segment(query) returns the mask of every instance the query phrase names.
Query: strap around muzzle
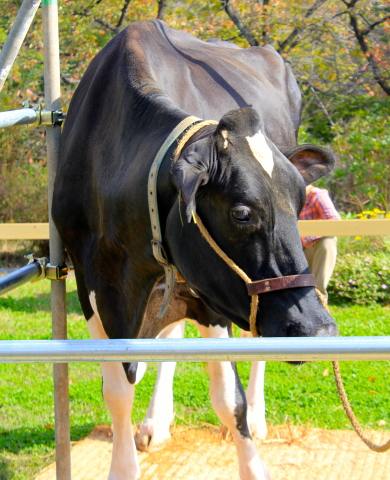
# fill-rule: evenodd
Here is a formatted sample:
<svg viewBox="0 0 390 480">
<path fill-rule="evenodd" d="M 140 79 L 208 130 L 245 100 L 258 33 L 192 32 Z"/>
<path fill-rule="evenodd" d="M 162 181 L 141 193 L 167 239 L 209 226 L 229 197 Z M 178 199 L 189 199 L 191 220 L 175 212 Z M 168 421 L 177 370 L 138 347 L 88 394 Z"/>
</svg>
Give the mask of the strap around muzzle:
<svg viewBox="0 0 390 480">
<path fill-rule="evenodd" d="M 246 283 L 248 294 L 252 295 L 270 292 L 272 291 L 292 288 L 303 287 L 315 287 L 315 278 L 313 274 L 298 274 L 295 275 L 280 277 L 266 279 L 255 281 L 250 283 Z"/>
</svg>

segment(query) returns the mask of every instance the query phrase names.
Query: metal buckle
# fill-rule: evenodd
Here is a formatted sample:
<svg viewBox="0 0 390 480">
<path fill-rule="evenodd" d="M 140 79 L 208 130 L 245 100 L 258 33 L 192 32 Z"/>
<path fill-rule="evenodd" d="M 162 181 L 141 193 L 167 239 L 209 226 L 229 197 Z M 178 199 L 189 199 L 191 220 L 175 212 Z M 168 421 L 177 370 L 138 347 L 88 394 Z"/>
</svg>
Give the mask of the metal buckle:
<svg viewBox="0 0 390 480">
<path fill-rule="evenodd" d="M 152 239 L 151 242 L 153 250 L 153 252 L 157 262 L 162 266 L 165 267 L 169 265 L 168 257 L 164 248 L 161 242 L 155 239 Z"/>
</svg>

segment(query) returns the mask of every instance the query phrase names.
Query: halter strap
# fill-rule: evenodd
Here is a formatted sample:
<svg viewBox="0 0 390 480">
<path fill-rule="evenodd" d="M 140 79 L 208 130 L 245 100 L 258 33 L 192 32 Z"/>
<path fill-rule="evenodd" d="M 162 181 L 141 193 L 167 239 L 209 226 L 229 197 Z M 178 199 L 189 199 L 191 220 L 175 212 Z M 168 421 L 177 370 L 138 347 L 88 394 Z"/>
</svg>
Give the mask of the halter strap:
<svg viewBox="0 0 390 480">
<path fill-rule="evenodd" d="M 299 274 L 290 276 L 278 277 L 255 281 L 247 284 L 248 294 L 253 295 L 278 290 L 289 288 L 306 287 L 315 287 L 315 278 L 313 274 Z"/>
<path fill-rule="evenodd" d="M 172 291 L 174 278 L 174 267 L 169 262 L 162 244 L 162 237 L 158 213 L 157 196 L 157 188 L 158 172 L 161 164 L 164 159 L 167 152 L 178 137 L 192 124 L 201 120 L 194 116 L 189 116 L 179 123 L 164 142 L 157 153 L 150 170 L 148 181 L 148 203 L 153 239 L 151 240 L 153 253 L 157 261 L 164 269 L 166 280 L 166 285 L 162 304 L 157 318 L 162 318 L 166 311 L 169 303 L 170 296 Z"/>
</svg>

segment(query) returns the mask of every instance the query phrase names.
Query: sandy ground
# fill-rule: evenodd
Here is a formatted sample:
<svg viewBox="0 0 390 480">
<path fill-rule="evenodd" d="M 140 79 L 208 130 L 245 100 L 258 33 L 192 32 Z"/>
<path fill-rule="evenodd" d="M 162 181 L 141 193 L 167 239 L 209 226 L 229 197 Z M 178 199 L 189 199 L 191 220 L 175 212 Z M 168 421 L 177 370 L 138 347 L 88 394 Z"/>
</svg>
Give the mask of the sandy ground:
<svg viewBox="0 0 390 480">
<path fill-rule="evenodd" d="M 353 431 L 335 431 L 291 426 L 269 427 L 269 435 L 265 442 L 255 441 L 261 457 L 268 467 L 272 480 L 390 480 L 390 450 L 386 453 L 375 453 L 368 449 Z M 238 467 L 234 445 L 231 439 L 223 437 L 219 428 L 201 428 L 178 426 L 172 428 L 172 439 L 163 449 L 153 453 L 138 452 L 142 473 L 141 480 L 239 480 Z M 109 426 L 96 427 L 90 436 L 76 443 L 71 450 L 72 472 L 72 480 L 106 480 L 109 469 L 112 446 L 112 433 Z M 55 464 L 51 464 L 33 480 L 55 480 Z M 376 443 L 384 443 L 389 437 L 389 432 L 367 432 Z"/>
</svg>

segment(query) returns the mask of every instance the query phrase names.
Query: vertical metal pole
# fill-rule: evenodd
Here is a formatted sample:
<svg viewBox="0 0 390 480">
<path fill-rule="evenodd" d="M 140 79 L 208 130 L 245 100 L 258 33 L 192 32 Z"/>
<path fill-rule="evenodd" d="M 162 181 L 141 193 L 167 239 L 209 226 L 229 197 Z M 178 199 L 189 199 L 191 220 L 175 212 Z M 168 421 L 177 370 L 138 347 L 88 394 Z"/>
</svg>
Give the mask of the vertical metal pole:
<svg viewBox="0 0 390 480">
<path fill-rule="evenodd" d="M 29 28 L 34 18 L 36 12 L 42 0 L 24 0 L 19 10 L 15 20 L 0 54 L 0 90 L 1 90 L 18 53 Z"/>
<path fill-rule="evenodd" d="M 55 429 L 56 447 L 56 480 L 71 480 L 70 439 L 69 402 L 68 371 L 68 364 L 53 364 L 54 376 Z M 60 110 L 60 73 L 58 27 L 58 9 L 57 0 L 43 0 L 42 5 L 44 44 L 44 62 L 45 106 L 46 110 Z M 61 126 L 47 127 L 46 134 L 48 161 L 48 181 L 50 248 L 50 261 L 52 265 L 62 264 L 64 260 L 64 250 L 62 242 L 52 220 L 51 213 L 52 198 L 58 161 L 61 132 Z M 52 331 L 53 339 L 67 339 L 66 299 L 66 281 L 52 280 L 51 288 L 52 300 Z"/>
</svg>

